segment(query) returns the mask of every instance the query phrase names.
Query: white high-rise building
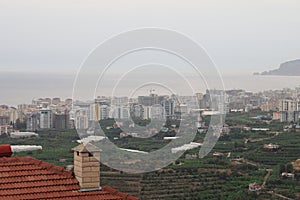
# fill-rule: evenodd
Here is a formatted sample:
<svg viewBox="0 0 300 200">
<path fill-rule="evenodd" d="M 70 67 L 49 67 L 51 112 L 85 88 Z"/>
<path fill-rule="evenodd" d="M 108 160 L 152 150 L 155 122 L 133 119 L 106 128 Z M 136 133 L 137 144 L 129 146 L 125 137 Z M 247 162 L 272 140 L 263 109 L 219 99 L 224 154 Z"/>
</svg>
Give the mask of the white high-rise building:
<svg viewBox="0 0 300 200">
<path fill-rule="evenodd" d="M 170 100 L 165 100 L 162 102 L 163 110 L 163 116 L 167 118 L 172 118 L 174 116 L 175 110 L 174 112 L 175 108 L 175 104 L 173 100 L 169 99 Z"/>
<path fill-rule="evenodd" d="M 279 110 L 282 111 L 296 111 L 298 107 L 297 105 L 297 101 L 290 99 L 284 99 L 280 101 Z"/>
<path fill-rule="evenodd" d="M 156 104 L 152 106 L 151 107 L 150 114 L 150 118 L 153 119 L 162 119 L 163 117 L 164 110 L 162 106 L 160 104 Z"/>
<path fill-rule="evenodd" d="M 143 106 L 143 119 L 151 119 L 151 106 Z"/>
<path fill-rule="evenodd" d="M 128 98 L 129 97 L 113 97 L 112 99 L 112 103 L 110 104 L 117 106 L 124 106 L 128 105 L 128 101 L 129 103 Z"/>
<path fill-rule="evenodd" d="M 111 110 L 110 114 L 112 118 L 117 119 L 128 119 L 130 116 L 130 108 L 127 106 L 115 106 L 111 108 Z"/>
<path fill-rule="evenodd" d="M 281 100 L 280 101 L 279 107 L 280 115 L 280 121 L 282 122 L 287 121 L 291 121 L 295 122 L 299 121 L 299 115 L 300 109 L 299 111 L 300 105 L 298 100 L 290 99 L 283 99 Z"/>
<path fill-rule="evenodd" d="M 109 118 L 109 114 L 110 108 L 108 105 L 100 105 L 98 108 L 98 119 L 100 120 L 107 119 Z"/>
<path fill-rule="evenodd" d="M 90 104 L 89 111 L 90 109 L 89 116 L 89 120 L 95 121 L 97 119 L 96 114 L 97 114 L 96 110 L 97 108 L 96 104 L 92 103 L 94 104 Z"/>
<path fill-rule="evenodd" d="M 39 114 L 37 113 L 27 113 L 27 119 L 26 123 L 27 131 L 34 131 L 38 130 L 39 124 Z"/>
<path fill-rule="evenodd" d="M 39 123 L 40 129 L 48 129 L 52 128 L 52 112 L 51 110 L 43 109 L 39 111 Z"/>
<path fill-rule="evenodd" d="M 75 117 L 75 125 L 76 129 L 87 129 L 89 124 L 88 121 L 89 123 L 88 116 L 88 110 L 86 109 L 81 108 L 81 109 L 76 110 Z"/>
</svg>

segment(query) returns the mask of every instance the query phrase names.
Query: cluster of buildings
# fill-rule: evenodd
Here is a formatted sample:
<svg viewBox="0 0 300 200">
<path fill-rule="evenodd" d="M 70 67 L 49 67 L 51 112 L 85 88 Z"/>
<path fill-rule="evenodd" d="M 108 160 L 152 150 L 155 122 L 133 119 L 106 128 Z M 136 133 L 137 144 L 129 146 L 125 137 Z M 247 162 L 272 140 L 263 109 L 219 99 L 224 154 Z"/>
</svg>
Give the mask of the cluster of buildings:
<svg viewBox="0 0 300 200">
<path fill-rule="evenodd" d="M 25 115 L 26 127 L 27 131 L 34 131 L 44 129 L 68 129 L 72 127 L 72 121 L 70 121 L 70 117 L 69 113 L 72 107 L 72 100 L 67 98 L 64 102 L 59 98 L 52 98 L 54 99 L 47 98 L 43 99 L 42 98 L 33 101 L 31 105 L 27 105 L 27 109 L 29 107 L 27 110 L 25 104 L 25 112 L 22 113 Z"/>
<path fill-rule="evenodd" d="M 61 100 L 60 98 L 41 98 L 35 99 L 29 104 L 21 104 L 16 107 L 11 107 L 4 105 L 0 106 L 0 118 L 1 134 L 13 132 L 13 129 L 30 131 L 34 132 L 38 130 L 49 129 L 67 129 L 75 127 L 79 129 L 89 129 L 95 121 L 112 118 L 117 119 L 124 119 L 135 118 L 144 120 L 153 119 L 177 119 L 194 111 L 199 111 L 199 107 L 203 110 L 222 111 L 227 107 L 219 102 L 223 102 L 225 95 L 224 91 L 218 90 L 207 90 L 206 94 L 198 93 L 194 96 L 162 95 L 155 94 L 153 89 L 149 95 L 136 97 L 138 98 L 118 97 L 112 97 L 98 96 L 95 100 L 87 101 L 76 101 L 73 103 L 72 99 Z"/>
<path fill-rule="evenodd" d="M 218 90 L 214 90 L 208 91 L 204 94 L 198 93 L 193 96 L 163 95 L 154 94 L 154 90 L 151 90 L 149 96 L 138 96 L 137 98 L 119 97 L 108 98 L 103 96 L 98 98 L 92 102 L 74 102 L 74 106 L 70 117 L 74 120 L 76 128 L 81 129 L 88 129 L 94 121 L 96 121 L 110 118 L 119 119 L 124 119 L 135 118 L 144 120 L 153 119 L 179 119 L 183 116 L 195 111 L 204 110 L 221 111 L 225 113 L 226 106 L 221 103 L 225 97 L 224 91 Z"/>
<path fill-rule="evenodd" d="M 242 90 L 229 90 L 225 92 L 228 98 L 228 110 L 231 112 L 248 112 L 254 109 L 260 109 L 266 112 L 273 112 L 272 120 L 279 120 L 282 122 L 299 122 L 300 104 L 300 87 L 296 87 L 298 88 L 292 89 L 287 88 L 280 90 L 273 90 L 255 93 L 249 92 Z"/>
<path fill-rule="evenodd" d="M 13 123 L 15 123 L 17 121 L 18 117 L 18 110 L 16 108 L 7 106 L 8 105 L 0 105 L 0 133 L 6 133 L 11 130 L 13 129 Z"/>
<path fill-rule="evenodd" d="M 118 119 L 123 119 L 136 118 L 145 120 L 150 119 L 179 119 L 183 116 L 195 111 L 209 111 L 213 113 L 238 112 L 248 112 L 254 109 L 260 109 L 267 112 L 273 112 L 272 120 L 276 120 L 294 122 L 299 122 L 300 104 L 300 87 L 293 89 L 288 89 L 267 91 L 256 93 L 248 92 L 244 90 L 207 90 L 206 93 L 197 93 L 193 96 L 163 95 L 155 94 L 153 89 L 148 96 L 138 96 L 137 98 L 119 97 L 110 97 L 100 96 L 93 100 L 84 102 L 80 101 L 75 101 L 73 105 L 72 99 L 67 99 L 63 101 L 59 98 L 41 98 L 33 100 L 31 104 L 22 104 L 15 107 L 10 107 L 6 105 L 0 105 L 0 125 L 1 133 L 7 133 L 14 129 L 25 129 L 28 131 L 34 131 L 44 129 L 66 129 L 74 127 L 81 129 L 88 129 L 94 121 L 111 118 Z"/>
<path fill-rule="evenodd" d="M 127 97 L 115 97 L 111 98 L 103 97 L 98 97 L 95 101 L 91 102 L 75 102 L 71 116 L 74 119 L 75 125 L 78 129 L 87 129 L 92 122 L 109 118 L 120 119 L 138 118 L 143 120 L 148 119 L 162 119 L 166 117 L 169 118 L 175 118 L 177 113 L 176 110 L 175 100 L 173 98 L 166 96 L 159 96 L 155 94 L 152 94 L 148 96 L 140 96 L 136 99 L 130 99 Z"/>
<path fill-rule="evenodd" d="M 300 106 L 300 100 L 295 98 L 288 98 L 280 100 L 279 107 L 279 111 L 273 113 L 273 117 L 274 119 L 278 119 L 282 122 L 288 121 L 289 122 L 296 122 L 299 120 Z"/>
<path fill-rule="evenodd" d="M 0 106 L 0 118 L 1 134 L 14 132 L 12 131 L 16 129 L 19 130 L 35 131 L 45 129 L 68 129 L 72 127 L 72 121 L 70 121 L 70 113 L 72 106 L 72 100 L 67 98 L 64 102 L 59 98 L 39 98 L 38 100 L 33 100 L 31 104 L 21 104 L 16 107 L 11 107 L 4 105 Z"/>
</svg>

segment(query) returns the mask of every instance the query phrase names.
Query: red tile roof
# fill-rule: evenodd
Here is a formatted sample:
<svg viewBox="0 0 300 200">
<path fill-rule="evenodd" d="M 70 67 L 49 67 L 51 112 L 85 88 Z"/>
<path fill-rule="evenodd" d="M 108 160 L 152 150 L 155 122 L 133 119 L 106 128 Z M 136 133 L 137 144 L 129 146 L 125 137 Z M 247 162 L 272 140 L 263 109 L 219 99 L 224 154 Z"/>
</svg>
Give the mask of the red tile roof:
<svg viewBox="0 0 300 200">
<path fill-rule="evenodd" d="M 92 191 L 80 192 L 78 182 L 71 172 L 67 171 L 63 168 L 39 160 L 29 157 L 2 157 L 0 160 L 0 199 L 10 200 L 11 199 L 22 199 L 26 200 L 33 199 L 62 199 L 95 200 L 138 200 L 138 198 L 133 197 L 106 186 L 100 190 Z"/>
</svg>

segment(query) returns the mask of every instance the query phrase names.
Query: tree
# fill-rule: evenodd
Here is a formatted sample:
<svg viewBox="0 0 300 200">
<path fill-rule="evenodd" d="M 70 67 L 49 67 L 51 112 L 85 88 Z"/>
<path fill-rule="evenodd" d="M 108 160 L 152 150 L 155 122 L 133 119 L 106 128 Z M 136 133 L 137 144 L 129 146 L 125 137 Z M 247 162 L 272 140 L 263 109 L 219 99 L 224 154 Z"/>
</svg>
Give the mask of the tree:
<svg viewBox="0 0 300 200">
<path fill-rule="evenodd" d="M 23 122 L 19 119 L 17 119 L 15 124 L 15 128 L 19 130 L 25 130 L 26 128 L 26 122 Z"/>
<path fill-rule="evenodd" d="M 286 172 L 286 166 L 282 164 L 280 164 L 279 169 L 280 176 L 283 172 Z"/>
<path fill-rule="evenodd" d="M 290 163 L 286 165 L 286 170 L 288 173 L 292 173 L 293 171 L 293 167 L 291 163 Z"/>
<path fill-rule="evenodd" d="M 238 145 L 237 142 L 234 142 L 234 149 L 237 149 Z"/>
</svg>

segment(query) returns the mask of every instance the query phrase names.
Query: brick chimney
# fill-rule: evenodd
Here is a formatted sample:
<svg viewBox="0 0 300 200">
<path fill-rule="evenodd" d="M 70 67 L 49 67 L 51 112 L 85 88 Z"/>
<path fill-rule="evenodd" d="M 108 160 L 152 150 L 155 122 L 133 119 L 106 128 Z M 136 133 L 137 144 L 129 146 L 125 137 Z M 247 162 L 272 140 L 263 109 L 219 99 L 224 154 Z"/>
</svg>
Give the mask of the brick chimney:
<svg viewBox="0 0 300 200">
<path fill-rule="evenodd" d="M 94 145 L 88 144 L 80 144 L 80 145 L 74 148 L 74 172 L 75 176 L 79 183 L 79 185 L 82 191 L 87 190 L 94 190 L 101 189 L 100 186 L 100 150 L 95 147 Z"/>
</svg>

